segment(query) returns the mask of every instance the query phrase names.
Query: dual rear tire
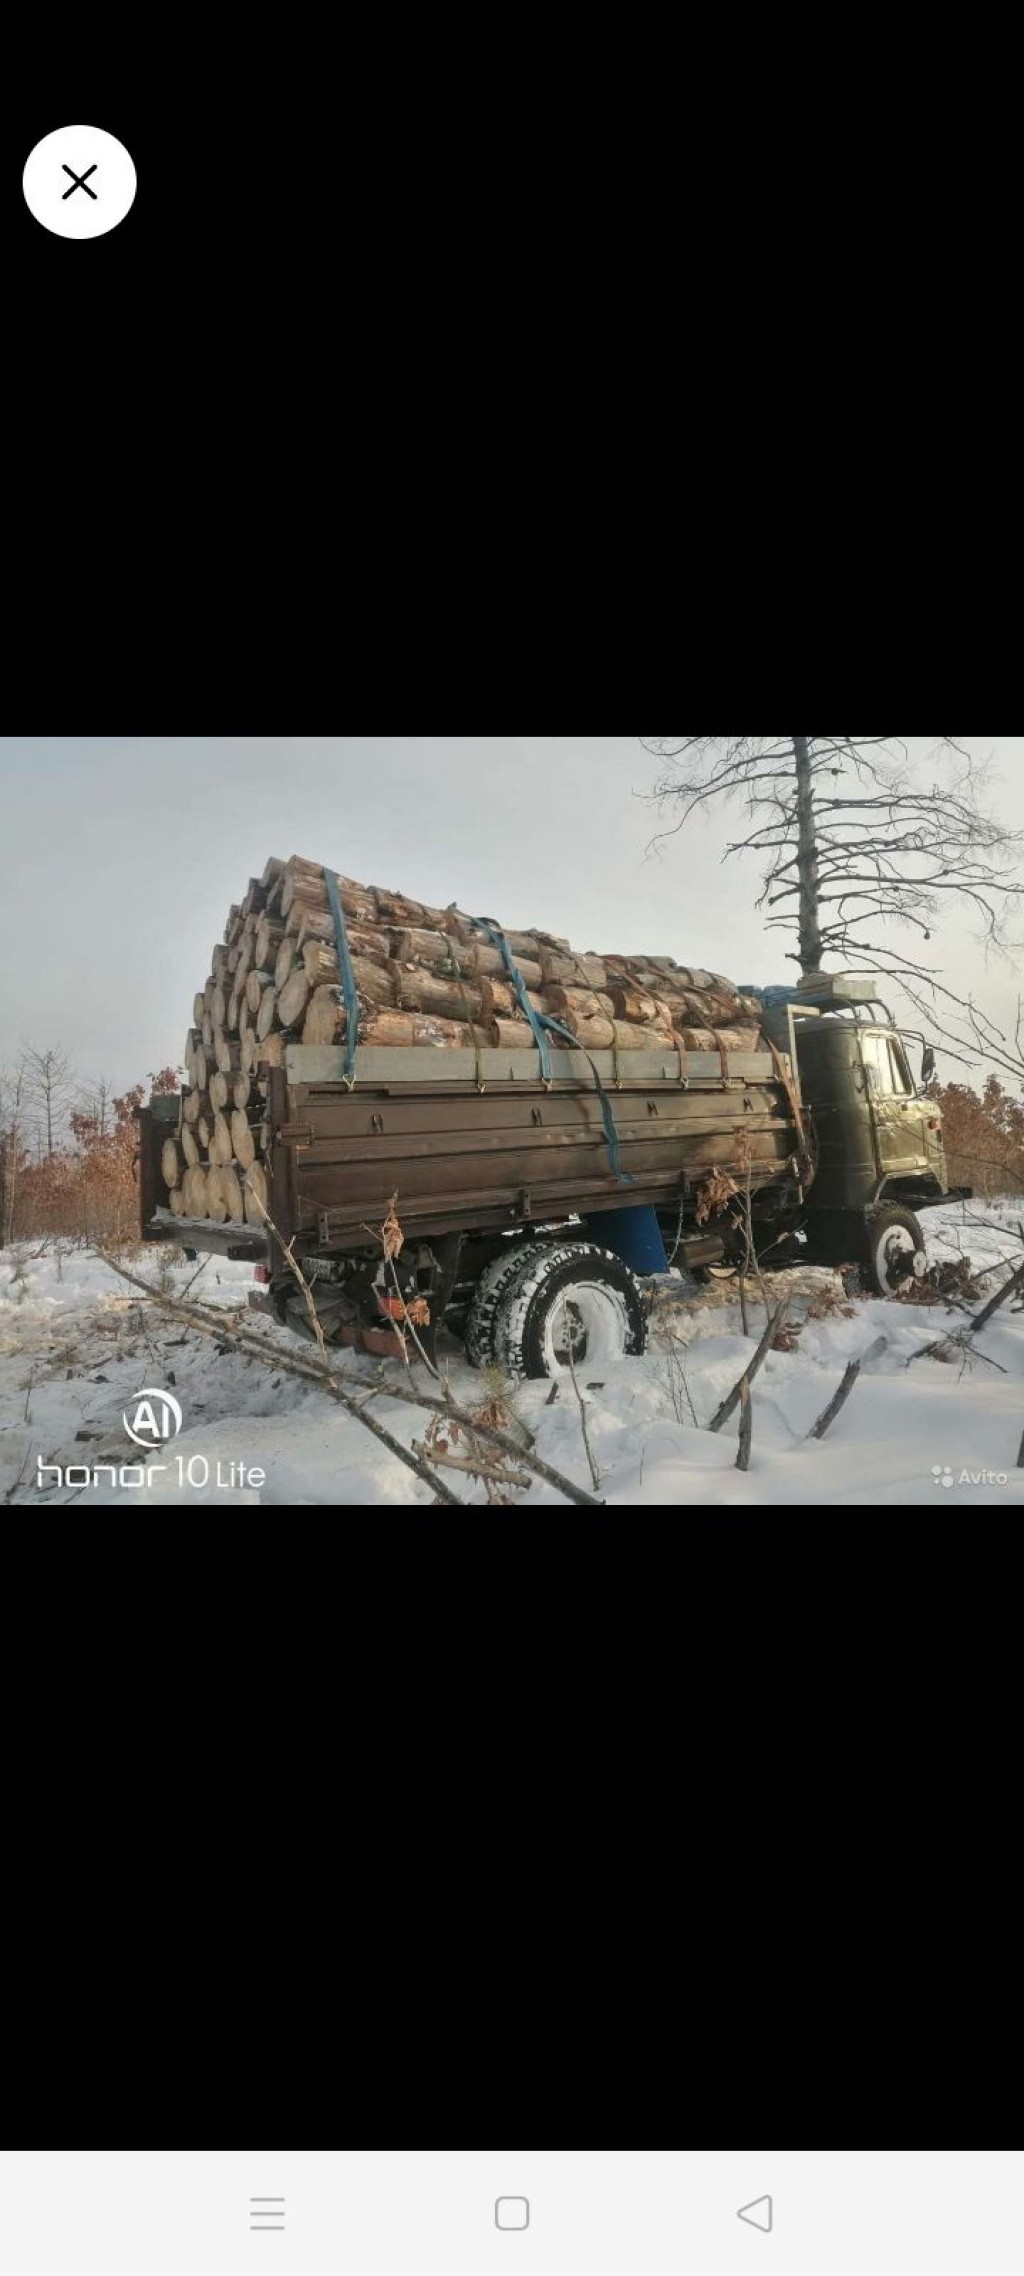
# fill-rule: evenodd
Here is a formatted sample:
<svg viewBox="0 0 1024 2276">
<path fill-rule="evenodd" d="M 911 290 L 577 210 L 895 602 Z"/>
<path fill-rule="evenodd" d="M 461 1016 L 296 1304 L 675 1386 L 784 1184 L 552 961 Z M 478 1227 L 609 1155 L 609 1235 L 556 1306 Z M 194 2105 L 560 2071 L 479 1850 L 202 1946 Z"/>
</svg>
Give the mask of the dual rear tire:
<svg viewBox="0 0 1024 2276">
<path fill-rule="evenodd" d="M 648 1321 L 638 1280 L 621 1258 L 591 1242 L 519 1244 L 487 1266 L 478 1284 L 467 1317 L 465 1336 L 467 1354 L 474 1365 L 497 1364 L 504 1372 L 534 1378 L 557 1376 L 585 1365 L 588 1369 L 643 1352 Z"/>
</svg>

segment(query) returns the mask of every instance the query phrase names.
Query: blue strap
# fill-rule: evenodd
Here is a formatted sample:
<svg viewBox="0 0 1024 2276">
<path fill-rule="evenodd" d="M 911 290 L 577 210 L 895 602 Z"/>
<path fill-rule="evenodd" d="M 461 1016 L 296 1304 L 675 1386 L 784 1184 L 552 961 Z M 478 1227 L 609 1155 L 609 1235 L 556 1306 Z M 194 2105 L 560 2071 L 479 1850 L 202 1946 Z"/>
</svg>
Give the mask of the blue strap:
<svg viewBox="0 0 1024 2276">
<path fill-rule="evenodd" d="M 590 1065 L 599 1099 L 605 1135 L 612 1172 L 618 1181 L 624 1183 L 636 1182 L 633 1176 L 622 1169 L 619 1143 L 614 1123 L 610 1102 L 591 1054 L 567 1026 L 547 1013 L 539 1013 L 530 1002 L 527 988 L 503 932 L 488 920 L 476 919 L 476 923 L 493 946 L 499 949 L 519 1006 L 530 1025 L 539 1053 L 542 1080 L 551 1080 L 550 1051 L 547 1039 L 548 1032 L 560 1035 L 576 1049 L 583 1052 Z"/>
<path fill-rule="evenodd" d="M 358 1036 L 359 1014 L 358 1000 L 344 918 L 335 875 L 325 868 L 323 873 L 335 934 L 335 943 L 346 1013 L 346 1053 L 345 1080 L 351 1084 L 354 1080 L 354 1067 Z"/>
</svg>

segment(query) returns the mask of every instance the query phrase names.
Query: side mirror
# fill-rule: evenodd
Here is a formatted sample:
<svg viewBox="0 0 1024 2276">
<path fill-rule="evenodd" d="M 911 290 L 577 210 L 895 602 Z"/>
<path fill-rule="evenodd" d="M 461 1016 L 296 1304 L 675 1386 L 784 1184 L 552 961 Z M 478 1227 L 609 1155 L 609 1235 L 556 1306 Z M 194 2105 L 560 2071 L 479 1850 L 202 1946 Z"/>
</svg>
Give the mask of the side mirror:
<svg viewBox="0 0 1024 2276">
<path fill-rule="evenodd" d="M 925 1044 L 923 1052 L 921 1074 L 921 1083 L 926 1086 L 935 1076 L 935 1059 L 934 1048 L 929 1044 Z"/>
</svg>

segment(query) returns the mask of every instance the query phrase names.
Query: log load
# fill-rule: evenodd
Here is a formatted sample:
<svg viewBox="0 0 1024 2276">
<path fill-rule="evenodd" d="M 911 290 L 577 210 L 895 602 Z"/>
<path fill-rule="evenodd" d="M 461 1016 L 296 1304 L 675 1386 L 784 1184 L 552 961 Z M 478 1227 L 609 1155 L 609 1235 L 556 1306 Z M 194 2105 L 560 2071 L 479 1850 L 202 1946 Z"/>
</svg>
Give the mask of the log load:
<svg viewBox="0 0 1024 2276">
<path fill-rule="evenodd" d="M 297 946 L 295 936 L 285 933 L 279 942 L 273 973 L 273 984 L 280 991 L 285 985 L 296 965 Z"/>
<path fill-rule="evenodd" d="M 211 950 L 206 978 L 192 1000 L 184 1059 L 187 1080 L 177 1134 L 165 1143 L 160 1163 L 173 1215 L 260 1224 L 267 1200 L 265 1117 L 270 1069 L 282 1065 L 288 1041 L 325 1047 L 345 1042 L 348 1022 L 325 870 L 305 857 L 271 858 L 230 910 L 222 939 Z M 358 1041 L 379 1048 L 533 1050 L 535 1038 L 490 925 L 450 904 L 444 908 L 332 871 L 344 918 L 359 1015 Z M 504 935 L 532 1012 L 554 1018 L 566 1034 L 546 1034 L 553 1055 L 576 1044 L 588 1051 L 676 1050 L 732 1054 L 757 1048 L 761 1007 L 722 975 L 660 955 L 578 952 L 566 937 L 528 927 Z"/>
<path fill-rule="evenodd" d="M 265 1170 L 260 1162 L 254 1162 L 246 1175 L 243 1187 L 244 1217 L 248 1223 L 263 1224 L 268 1201 L 268 1188 Z"/>
</svg>

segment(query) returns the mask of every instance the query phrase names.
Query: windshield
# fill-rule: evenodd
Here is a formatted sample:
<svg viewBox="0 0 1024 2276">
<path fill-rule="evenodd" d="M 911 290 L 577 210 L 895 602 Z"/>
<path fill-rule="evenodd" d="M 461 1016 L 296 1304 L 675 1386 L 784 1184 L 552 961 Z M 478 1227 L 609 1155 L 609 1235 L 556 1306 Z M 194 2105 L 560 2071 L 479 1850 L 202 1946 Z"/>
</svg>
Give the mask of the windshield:
<svg viewBox="0 0 1024 2276">
<path fill-rule="evenodd" d="M 860 1030 L 860 1047 L 867 1088 L 872 1095 L 908 1095 L 914 1090 L 902 1044 L 897 1037 L 889 1033 Z"/>
</svg>

